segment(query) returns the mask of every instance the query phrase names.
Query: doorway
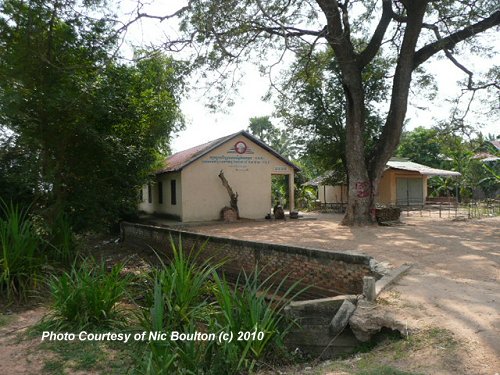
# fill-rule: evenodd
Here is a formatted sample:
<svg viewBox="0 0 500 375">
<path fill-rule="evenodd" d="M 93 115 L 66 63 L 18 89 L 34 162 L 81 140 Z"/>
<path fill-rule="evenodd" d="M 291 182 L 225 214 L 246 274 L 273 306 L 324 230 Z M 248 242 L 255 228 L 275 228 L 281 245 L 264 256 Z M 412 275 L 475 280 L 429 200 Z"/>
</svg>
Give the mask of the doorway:
<svg viewBox="0 0 500 375">
<path fill-rule="evenodd" d="M 290 202 L 289 179 L 289 175 L 277 175 L 273 174 L 271 177 L 271 207 L 273 207 L 278 203 L 285 209 L 290 209 Z"/>
<path fill-rule="evenodd" d="M 396 204 L 402 206 L 423 205 L 423 182 L 421 178 L 404 178 L 398 177 L 396 180 Z"/>
</svg>

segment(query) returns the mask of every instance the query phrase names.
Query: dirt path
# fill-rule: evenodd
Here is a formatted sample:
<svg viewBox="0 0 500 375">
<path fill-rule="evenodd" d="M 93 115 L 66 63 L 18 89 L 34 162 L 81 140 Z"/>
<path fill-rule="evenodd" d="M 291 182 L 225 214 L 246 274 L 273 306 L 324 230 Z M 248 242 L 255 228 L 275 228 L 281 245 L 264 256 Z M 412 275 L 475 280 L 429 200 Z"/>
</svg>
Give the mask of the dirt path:
<svg viewBox="0 0 500 375">
<path fill-rule="evenodd" d="M 47 311 L 42 306 L 34 309 L 21 312 L 10 315 L 4 315 L 2 318 L 8 320 L 6 324 L 0 328 L 0 374 L 41 374 L 44 362 L 43 357 L 47 355 L 36 350 L 41 341 L 38 338 L 30 339 L 20 339 L 21 334 L 40 320 Z"/>
<path fill-rule="evenodd" d="M 439 374 L 484 374 L 493 375 L 500 372 L 500 221 L 499 217 L 463 222 L 453 222 L 449 220 L 414 217 L 404 218 L 406 225 L 391 227 L 347 228 L 339 225 L 340 215 L 322 214 L 315 220 L 207 225 L 188 229 L 206 234 L 273 243 L 284 243 L 340 251 L 357 251 L 373 256 L 376 260 L 398 266 L 404 263 L 412 263 L 413 267 L 407 275 L 380 297 L 390 300 L 410 326 L 420 328 L 431 326 L 443 327 L 454 332 L 462 344 L 457 357 L 435 366 L 440 367 Z M 428 357 L 419 361 L 430 361 Z"/>
</svg>

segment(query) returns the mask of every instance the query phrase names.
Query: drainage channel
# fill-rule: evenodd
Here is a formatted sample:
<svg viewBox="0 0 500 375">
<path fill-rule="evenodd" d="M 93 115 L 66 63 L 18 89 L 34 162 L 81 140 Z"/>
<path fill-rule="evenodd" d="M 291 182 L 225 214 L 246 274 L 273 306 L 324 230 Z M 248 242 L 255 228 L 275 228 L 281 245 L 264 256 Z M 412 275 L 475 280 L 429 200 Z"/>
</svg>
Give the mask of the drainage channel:
<svg viewBox="0 0 500 375">
<path fill-rule="evenodd" d="M 333 358 L 353 351 L 361 342 L 370 340 L 371 336 L 385 327 L 402 331 L 396 320 L 381 323 L 379 327 L 370 320 L 370 311 L 373 307 L 376 296 L 387 286 L 408 270 L 409 266 L 405 265 L 395 269 L 387 269 L 371 257 L 353 252 L 334 252 L 326 250 L 239 240 L 221 237 L 216 237 L 165 227 L 133 223 L 121 222 L 121 239 L 128 245 L 142 249 L 147 246 L 163 250 L 171 240 L 182 242 L 183 249 L 190 249 L 204 246 L 204 250 L 199 253 L 199 259 L 217 262 L 224 261 L 222 269 L 229 279 L 236 279 L 242 270 L 249 274 L 258 268 L 263 278 L 269 277 L 281 284 L 285 290 L 293 284 L 306 289 L 297 300 L 290 302 L 286 309 L 286 313 L 300 324 L 289 333 L 286 343 L 291 350 L 297 349 L 309 356 L 322 359 Z"/>
</svg>

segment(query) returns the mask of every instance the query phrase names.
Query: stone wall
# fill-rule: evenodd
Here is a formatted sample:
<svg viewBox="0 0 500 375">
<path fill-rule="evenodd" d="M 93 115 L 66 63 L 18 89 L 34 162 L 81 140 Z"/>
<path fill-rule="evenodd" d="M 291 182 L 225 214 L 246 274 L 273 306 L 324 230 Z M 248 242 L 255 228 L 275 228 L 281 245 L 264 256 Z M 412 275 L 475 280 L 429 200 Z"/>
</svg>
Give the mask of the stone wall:
<svg viewBox="0 0 500 375">
<path fill-rule="evenodd" d="M 228 278 L 236 278 L 241 271 L 252 272 L 258 264 L 264 277 L 271 276 L 281 282 L 285 278 L 284 288 L 295 282 L 299 282 L 301 286 L 308 286 L 307 290 L 301 297 L 307 299 L 345 294 L 358 294 L 362 293 L 363 276 L 378 276 L 370 267 L 371 257 L 357 254 L 334 252 L 323 250 L 284 245 L 262 243 L 217 237 L 211 237 L 201 234 L 164 227 L 132 223 L 122 222 L 121 227 L 122 240 L 129 245 L 142 248 L 148 245 L 154 248 L 158 252 L 171 255 L 170 242 L 171 237 L 176 244 L 181 237 L 183 249 L 197 248 L 205 243 L 206 248 L 200 255 L 200 259 L 211 258 L 214 262 L 224 260 L 223 270 Z"/>
</svg>

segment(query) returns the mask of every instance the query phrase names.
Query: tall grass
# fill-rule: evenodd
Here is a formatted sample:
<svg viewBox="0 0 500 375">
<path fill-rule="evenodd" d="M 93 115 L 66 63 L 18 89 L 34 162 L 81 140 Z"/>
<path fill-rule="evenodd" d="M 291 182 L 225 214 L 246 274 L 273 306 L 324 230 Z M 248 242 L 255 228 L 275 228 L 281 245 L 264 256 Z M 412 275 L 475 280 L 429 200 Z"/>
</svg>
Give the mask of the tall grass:
<svg viewBox="0 0 500 375">
<path fill-rule="evenodd" d="M 68 217 L 64 214 L 59 214 L 52 224 L 47 235 L 46 248 L 46 254 L 50 261 L 54 261 L 64 266 L 71 266 L 78 256 L 77 247 L 72 228 Z"/>
<path fill-rule="evenodd" d="M 171 260 L 167 265 L 163 264 L 161 269 L 154 271 L 150 278 L 150 285 L 153 285 L 153 289 L 146 293 L 146 305 L 153 307 L 148 310 L 143 310 L 141 320 L 146 329 L 154 329 L 181 330 L 190 325 L 192 321 L 205 322 L 209 320 L 213 307 L 209 300 L 209 292 L 212 275 L 220 265 L 210 265 L 209 260 L 199 261 L 199 257 L 205 246 L 204 244 L 198 249 L 191 248 L 188 252 L 183 251 L 181 239 L 178 246 L 171 240 L 170 245 L 173 255 Z"/>
<path fill-rule="evenodd" d="M 273 281 L 278 274 L 274 273 L 266 277 L 262 277 L 262 270 L 256 269 L 251 273 L 242 272 L 234 285 L 229 284 L 224 278 L 214 275 L 217 286 L 216 298 L 220 309 L 220 316 L 217 322 L 219 330 L 229 332 L 249 332 L 254 334 L 263 333 L 263 339 L 257 339 L 253 336 L 247 340 L 235 341 L 239 348 L 237 365 L 235 370 L 245 369 L 249 370 L 253 369 L 256 363 L 272 352 L 277 353 L 285 350 L 284 339 L 294 322 L 286 318 L 283 311 L 288 300 L 294 299 L 302 293 L 304 289 L 300 290 L 297 282 L 291 284 L 291 286 L 285 287 L 288 278 L 281 278 L 280 282 Z"/>
<path fill-rule="evenodd" d="M 204 245 L 197 250 L 193 248 L 185 254 L 181 243 L 177 246 L 171 241 L 172 257 L 171 262 L 153 274 L 149 283 L 150 287 L 140 319 L 142 328 L 148 331 L 160 331 L 168 333 L 175 330 L 185 333 L 203 332 L 210 333 L 233 332 L 233 342 L 225 341 L 221 342 L 213 341 L 200 342 L 186 341 L 174 341 L 150 342 L 148 351 L 139 372 L 150 374 L 172 373 L 207 374 L 231 374 L 249 371 L 269 353 L 284 350 L 283 339 L 289 328 L 291 323 L 286 321 L 282 312 L 287 298 L 293 298 L 298 294 L 295 283 L 288 289 L 283 287 L 287 278 L 276 284 L 272 282 L 273 275 L 260 281 L 261 273 L 257 270 L 250 274 L 242 274 L 234 286 L 216 273 L 222 264 L 209 265 L 209 261 L 202 261 L 200 255 Z M 237 336 L 239 331 L 262 332 L 264 336 L 237 341 Z M 283 292 L 278 298 L 278 291 Z"/>
<path fill-rule="evenodd" d="M 16 300 L 26 300 L 28 294 L 31 289 L 35 288 L 40 281 L 43 261 L 38 251 L 41 243 L 40 238 L 36 235 L 28 216 L 28 211 L 20 208 L 12 203 L 8 204 L 0 200 L 0 292 L 6 295 L 8 301 Z"/>
<path fill-rule="evenodd" d="M 44 324 L 58 330 L 68 329 L 79 330 L 94 328 L 101 329 L 122 327 L 126 322 L 123 310 L 119 308 L 118 302 L 125 298 L 130 277 L 121 275 L 123 267 L 120 263 L 112 267 L 110 271 L 107 270 L 104 262 L 98 263 L 87 259 L 77 267 L 75 263 L 69 272 L 64 272 L 61 276 L 52 275 L 48 282 L 53 301 L 51 308 L 52 312 L 46 318 Z"/>
</svg>

